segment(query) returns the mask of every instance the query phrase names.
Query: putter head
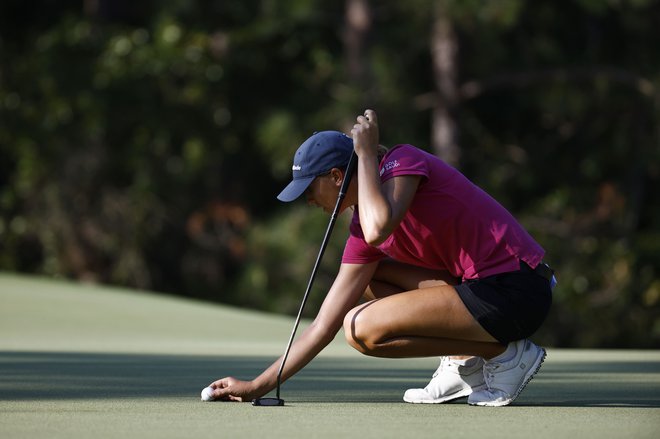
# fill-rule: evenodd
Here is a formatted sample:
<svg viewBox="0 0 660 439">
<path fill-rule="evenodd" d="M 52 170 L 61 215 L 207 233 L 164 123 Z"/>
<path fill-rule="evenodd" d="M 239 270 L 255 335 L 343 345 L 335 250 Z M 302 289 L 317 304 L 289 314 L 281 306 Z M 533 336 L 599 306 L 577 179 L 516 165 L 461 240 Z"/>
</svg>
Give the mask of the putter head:
<svg viewBox="0 0 660 439">
<path fill-rule="evenodd" d="M 260 398 L 252 400 L 252 405 L 255 406 L 284 406 L 284 400 L 279 398 Z"/>
</svg>

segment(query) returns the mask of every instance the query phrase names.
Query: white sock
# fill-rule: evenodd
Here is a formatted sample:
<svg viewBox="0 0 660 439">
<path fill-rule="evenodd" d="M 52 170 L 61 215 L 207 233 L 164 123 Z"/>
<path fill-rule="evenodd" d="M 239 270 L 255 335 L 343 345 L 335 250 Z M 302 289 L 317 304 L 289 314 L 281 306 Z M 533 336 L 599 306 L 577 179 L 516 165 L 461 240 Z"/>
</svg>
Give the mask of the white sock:
<svg viewBox="0 0 660 439">
<path fill-rule="evenodd" d="M 457 363 L 463 366 L 467 366 L 469 367 L 474 365 L 478 360 L 479 362 L 479 357 L 470 357 L 472 358 L 462 360 L 458 360 Z"/>
</svg>

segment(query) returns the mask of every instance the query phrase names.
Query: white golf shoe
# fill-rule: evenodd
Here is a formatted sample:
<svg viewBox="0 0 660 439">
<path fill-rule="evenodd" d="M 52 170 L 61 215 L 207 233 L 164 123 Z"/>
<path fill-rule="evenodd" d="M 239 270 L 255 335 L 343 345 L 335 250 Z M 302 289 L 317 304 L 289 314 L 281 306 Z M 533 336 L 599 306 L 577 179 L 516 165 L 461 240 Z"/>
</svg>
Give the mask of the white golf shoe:
<svg viewBox="0 0 660 439">
<path fill-rule="evenodd" d="M 455 360 L 450 357 L 441 357 L 441 361 L 439 366 L 427 386 L 423 388 L 408 389 L 405 393 L 403 399 L 409 403 L 417 403 L 436 404 L 445 402 L 470 395 L 474 390 L 478 390 L 485 386 L 483 369 L 484 361 L 481 357 L 473 357 L 467 360 Z"/>
<path fill-rule="evenodd" d="M 546 350 L 527 340 L 520 340 L 512 343 L 517 351 L 511 360 L 499 361 L 495 358 L 485 362 L 483 369 L 485 387 L 470 394 L 468 401 L 469 405 L 488 406 L 502 406 L 510 404 L 520 393 L 538 371 L 546 356 Z"/>
</svg>

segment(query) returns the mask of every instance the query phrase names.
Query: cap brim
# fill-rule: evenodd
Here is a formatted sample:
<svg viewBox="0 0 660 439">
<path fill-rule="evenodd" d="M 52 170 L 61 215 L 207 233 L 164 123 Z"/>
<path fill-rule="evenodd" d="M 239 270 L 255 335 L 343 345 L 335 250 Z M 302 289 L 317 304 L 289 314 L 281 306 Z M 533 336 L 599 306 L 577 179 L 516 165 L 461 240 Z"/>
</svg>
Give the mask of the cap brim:
<svg viewBox="0 0 660 439">
<path fill-rule="evenodd" d="M 292 180 L 281 192 L 277 197 L 278 200 L 285 202 L 289 202 L 293 201 L 302 195 L 309 186 L 314 179 L 315 175 L 310 177 L 300 178 Z"/>
</svg>

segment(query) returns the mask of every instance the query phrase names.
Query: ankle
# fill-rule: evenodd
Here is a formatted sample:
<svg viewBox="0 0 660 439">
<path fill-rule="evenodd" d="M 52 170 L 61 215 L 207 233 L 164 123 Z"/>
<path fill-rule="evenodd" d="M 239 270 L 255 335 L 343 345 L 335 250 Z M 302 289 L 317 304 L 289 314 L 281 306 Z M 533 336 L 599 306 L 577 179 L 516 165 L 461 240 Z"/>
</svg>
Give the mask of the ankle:
<svg viewBox="0 0 660 439">
<path fill-rule="evenodd" d="M 511 342 L 505 346 L 501 346 L 501 349 L 498 349 L 499 353 L 496 351 L 494 355 L 485 359 L 490 362 L 498 362 L 503 362 L 508 360 L 514 357 L 516 353 L 516 342 Z"/>
</svg>

